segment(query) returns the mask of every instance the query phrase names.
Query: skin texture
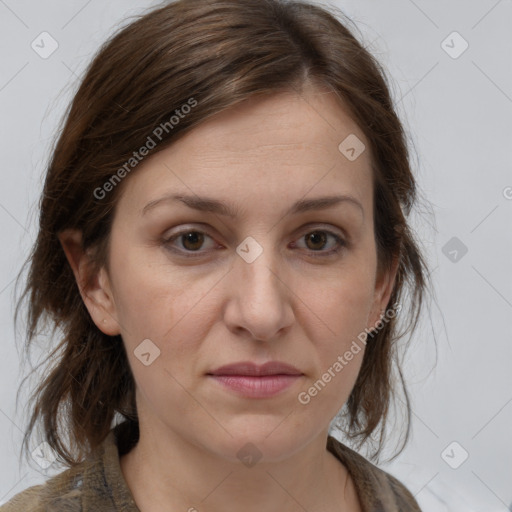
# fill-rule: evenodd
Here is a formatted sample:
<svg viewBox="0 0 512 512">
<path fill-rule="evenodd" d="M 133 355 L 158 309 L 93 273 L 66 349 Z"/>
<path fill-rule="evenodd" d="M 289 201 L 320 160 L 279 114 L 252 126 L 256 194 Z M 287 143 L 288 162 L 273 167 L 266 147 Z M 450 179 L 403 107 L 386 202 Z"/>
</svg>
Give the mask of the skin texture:
<svg viewBox="0 0 512 512">
<path fill-rule="evenodd" d="M 122 184 L 124 188 L 115 213 L 111 237 L 108 271 L 102 268 L 91 287 L 81 295 L 97 327 L 109 335 L 122 335 L 137 387 L 137 404 L 140 421 L 139 445 L 121 459 L 122 471 L 142 512 L 195 509 L 212 511 L 241 510 L 252 511 L 339 510 L 360 511 L 356 492 L 344 466 L 325 449 L 329 424 L 348 398 L 361 365 L 365 346 L 306 406 L 297 401 L 299 392 L 308 390 L 365 329 L 374 326 L 388 302 L 397 266 L 383 276 L 376 276 L 377 261 L 373 220 L 371 156 L 365 137 L 335 95 L 324 90 L 308 89 L 301 95 L 289 92 L 251 100 L 214 116 L 168 148 L 147 158 Z M 279 395 L 263 399 L 241 397 L 213 382 L 205 373 L 225 364 L 242 361 L 265 362 L 273 359 L 295 365 L 304 375 Z M 229 204 L 238 212 L 236 218 L 194 210 L 177 201 L 165 201 L 141 214 L 146 204 L 169 193 L 210 197 Z M 352 195 L 363 208 L 346 201 L 326 209 L 287 214 L 293 202 L 336 194 Z M 59 238 L 80 284 L 88 255 L 80 250 L 80 232 L 66 231 Z M 367 148 L 355 161 L 349 161 L 337 147 L 350 134 L 356 134 Z M 133 353 L 144 339 L 151 339 L 161 354 L 147 367 Z M 264 251 L 249 264 L 235 250 L 250 235 Z M 264 457 L 251 468 L 241 463 L 236 453 L 250 441 Z M 337 254 L 325 255 L 339 244 L 325 231 L 326 239 L 312 240 L 305 236 L 321 229 L 335 233 L 347 243 Z M 204 242 L 178 237 L 169 243 L 163 241 L 183 230 L 205 232 Z"/>
</svg>

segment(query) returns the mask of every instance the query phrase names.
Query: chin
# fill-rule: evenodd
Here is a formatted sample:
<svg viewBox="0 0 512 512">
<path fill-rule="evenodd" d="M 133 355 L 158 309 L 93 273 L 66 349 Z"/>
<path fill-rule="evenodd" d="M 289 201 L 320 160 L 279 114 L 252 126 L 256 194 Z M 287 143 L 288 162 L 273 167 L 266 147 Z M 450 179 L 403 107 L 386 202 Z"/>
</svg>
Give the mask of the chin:
<svg viewBox="0 0 512 512">
<path fill-rule="evenodd" d="M 314 432 L 298 429 L 296 425 L 286 425 L 287 420 L 262 421 L 258 424 L 253 417 L 241 422 L 237 422 L 237 430 L 232 426 L 226 430 L 232 435 L 222 435 L 219 442 L 212 442 L 211 436 L 207 443 L 211 451 L 231 462 L 244 464 L 251 467 L 259 462 L 273 463 L 282 461 L 290 457 L 311 441 L 314 436 Z"/>
</svg>

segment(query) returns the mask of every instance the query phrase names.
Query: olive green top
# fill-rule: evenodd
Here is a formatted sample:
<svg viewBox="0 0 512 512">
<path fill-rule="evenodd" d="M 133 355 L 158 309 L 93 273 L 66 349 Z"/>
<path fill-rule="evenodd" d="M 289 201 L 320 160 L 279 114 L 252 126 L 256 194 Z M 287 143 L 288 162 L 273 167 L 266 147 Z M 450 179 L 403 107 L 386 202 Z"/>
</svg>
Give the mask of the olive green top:
<svg viewBox="0 0 512 512">
<path fill-rule="evenodd" d="M 128 452 L 136 441 L 123 424 L 112 429 L 98 450 L 86 460 L 50 478 L 43 484 L 32 486 L 17 494 L 7 503 L 0 507 L 1 512 L 141 512 L 135 503 L 122 473 L 119 460 L 121 455 Z M 352 477 L 364 512 L 422 512 L 411 493 L 398 480 L 331 436 L 328 436 L 327 449 L 343 463 Z"/>
</svg>

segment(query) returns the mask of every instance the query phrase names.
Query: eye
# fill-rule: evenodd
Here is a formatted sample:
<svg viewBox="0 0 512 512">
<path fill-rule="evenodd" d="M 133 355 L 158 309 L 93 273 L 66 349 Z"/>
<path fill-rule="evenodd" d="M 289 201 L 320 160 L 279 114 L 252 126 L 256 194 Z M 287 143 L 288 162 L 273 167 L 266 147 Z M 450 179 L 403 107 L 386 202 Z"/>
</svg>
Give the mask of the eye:
<svg viewBox="0 0 512 512">
<path fill-rule="evenodd" d="M 211 240 L 211 248 L 215 247 L 215 243 L 209 235 L 201 231 L 191 229 L 187 229 L 179 232 L 164 240 L 163 243 L 169 250 L 186 254 L 188 256 L 193 255 L 189 253 L 197 253 L 201 254 L 206 251 L 200 251 L 207 239 Z M 177 248 L 173 246 L 174 242 L 178 243 L 179 247 Z"/>
<path fill-rule="evenodd" d="M 331 231 L 323 229 L 316 229 L 309 232 L 302 236 L 299 240 L 305 239 L 305 248 L 311 252 L 320 254 L 311 254 L 315 257 L 320 256 L 328 256 L 337 253 L 348 244 L 337 234 Z M 293 247 L 299 247 L 297 243 L 293 243 Z M 328 250 L 324 250 L 327 246 Z"/>
<path fill-rule="evenodd" d="M 206 232 L 195 229 L 189 228 L 180 231 L 162 240 L 163 245 L 170 251 L 186 257 L 198 257 L 213 249 L 221 247 Z M 308 232 L 298 240 L 304 240 L 304 245 L 294 242 L 290 245 L 294 248 L 304 249 L 308 251 L 312 257 L 327 257 L 335 254 L 341 251 L 347 244 L 339 235 L 329 230 L 323 229 L 315 229 Z M 207 242 L 210 241 L 209 248 Z"/>
</svg>

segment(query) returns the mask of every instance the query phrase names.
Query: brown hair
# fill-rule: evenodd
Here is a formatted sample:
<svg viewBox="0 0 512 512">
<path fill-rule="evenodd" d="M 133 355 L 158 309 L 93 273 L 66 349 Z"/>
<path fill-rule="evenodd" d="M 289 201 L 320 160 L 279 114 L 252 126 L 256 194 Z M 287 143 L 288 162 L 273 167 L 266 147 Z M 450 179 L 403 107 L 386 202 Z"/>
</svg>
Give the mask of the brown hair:
<svg viewBox="0 0 512 512">
<path fill-rule="evenodd" d="M 30 265 L 26 285 L 16 307 L 15 322 L 21 305 L 27 299 L 26 352 L 42 326 L 52 325 L 51 337 L 58 331 L 60 340 L 46 360 L 49 370 L 31 397 L 31 415 L 24 441 L 25 449 L 36 424 L 42 427 L 44 438 L 65 464 L 74 465 L 103 441 L 116 418 L 126 418 L 137 428 L 135 385 L 121 336 L 107 336 L 95 326 L 83 302 L 76 280 L 56 234 L 71 227 L 82 231 L 83 249 L 95 249 L 94 271 L 108 264 L 108 245 L 112 216 L 123 186 L 114 186 L 99 199 L 96 192 L 144 145 L 157 126 L 167 126 L 153 153 L 160 151 L 211 116 L 254 95 L 273 94 L 284 91 L 301 92 L 307 83 L 323 85 L 338 94 L 369 141 L 372 156 L 374 187 L 374 218 L 379 270 L 389 269 L 394 257 L 399 257 L 398 272 L 389 304 L 400 303 L 407 283 L 411 287 L 410 308 L 405 325 L 411 333 L 416 327 L 426 286 L 426 265 L 405 219 L 417 199 L 415 180 L 411 172 L 405 134 L 391 100 L 384 71 L 375 59 L 339 20 L 344 15 L 302 1 L 258 0 L 180 0 L 156 7 L 118 31 L 102 46 L 88 68 L 64 117 L 64 125 L 51 154 L 40 204 L 39 232 L 32 251 L 24 266 Z M 340 428 L 363 445 L 380 426 L 379 454 L 382 446 L 384 428 L 395 389 L 392 363 L 396 363 L 407 406 L 405 446 L 410 430 L 410 403 L 396 354 L 397 340 L 407 332 L 398 333 L 396 318 L 392 318 L 370 338 L 356 383 L 340 417 Z M 197 104 L 172 127 L 168 119 L 193 98 Z"/>
</svg>

